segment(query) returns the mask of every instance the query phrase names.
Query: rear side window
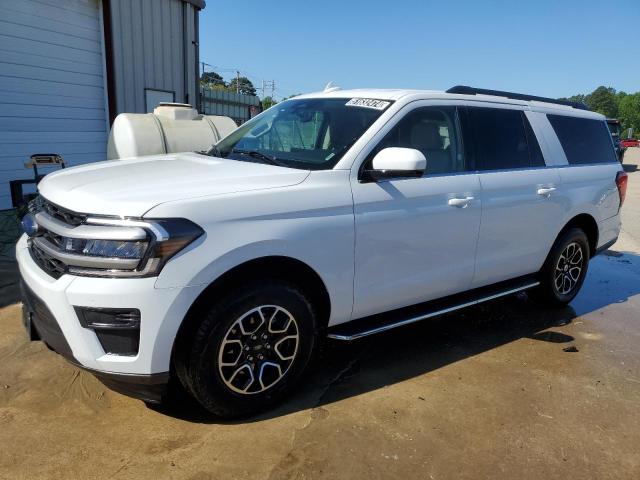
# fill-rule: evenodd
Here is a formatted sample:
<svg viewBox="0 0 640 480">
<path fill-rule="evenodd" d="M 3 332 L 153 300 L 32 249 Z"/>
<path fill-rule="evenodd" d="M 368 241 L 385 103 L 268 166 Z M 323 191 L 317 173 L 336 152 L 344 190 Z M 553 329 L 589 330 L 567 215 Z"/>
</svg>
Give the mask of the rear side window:
<svg viewBox="0 0 640 480">
<path fill-rule="evenodd" d="M 606 163 L 617 161 L 609 129 L 604 121 L 560 115 L 546 115 L 561 143 L 569 164 L 583 164 Z"/>
<path fill-rule="evenodd" d="M 518 169 L 544 166 L 544 160 L 538 143 L 534 133 L 524 113 L 519 110 L 502 109 L 475 107 L 468 107 L 468 118 L 465 125 L 465 144 L 471 143 L 474 154 L 476 168 L 481 171 L 507 169 Z"/>
</svg>

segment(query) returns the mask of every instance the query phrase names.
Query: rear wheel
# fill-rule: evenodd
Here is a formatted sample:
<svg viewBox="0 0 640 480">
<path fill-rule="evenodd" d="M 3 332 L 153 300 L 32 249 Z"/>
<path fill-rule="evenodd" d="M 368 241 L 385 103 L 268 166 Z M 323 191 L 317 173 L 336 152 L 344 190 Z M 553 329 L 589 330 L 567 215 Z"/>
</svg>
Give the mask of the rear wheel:
<svg viewBox="0 0 640 480">
<path fill-rule="evenodd" d="M 586 276 L 590 254 L 588 239 L 584 231 L 578 228 L 572 228 L 563 233 L 557 240 L 550 252 L 539 274 L 540 285 L 530 292 L 532 297 L 539 302 L 549 305 L 563 306 L 571 302 L 580 290 Z"/>
<path fill-rule="evenodd" d="M 219 416 L 228 418 L 253 414 L 265 409 L 282 398 L 291 391 L 303 373 L 312 355 L 317 337 L 316 316 L 313 306 L 301 289 L 285 281 L 279 280 L 264 280 L 229 293 L 226 297 L 210 306 L 203 314 L 190 341 L 183 341 L 176 361 L 182 382 L 190 393 L 209 411 Z"/>
</svg>

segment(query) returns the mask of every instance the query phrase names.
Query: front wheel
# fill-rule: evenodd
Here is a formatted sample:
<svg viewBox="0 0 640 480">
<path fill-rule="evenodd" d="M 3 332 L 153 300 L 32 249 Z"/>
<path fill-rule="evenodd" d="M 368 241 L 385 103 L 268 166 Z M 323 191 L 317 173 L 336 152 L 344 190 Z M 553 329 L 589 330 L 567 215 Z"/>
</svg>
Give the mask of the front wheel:
<svg viewBox="0 0 640 480">
<path fill-rule="evenodd" d="M 550 252 L 539 274 L 540 285 L 529 292 L 535 300 L 548 305 L 557 306 L 564 306 L 573 300 L 580 290 L 586 276 L 590 254 L 589 244 L 585 232 L 578 228 L 572 228 L 563 233 L 557 240 Z"/>
<path fill-rule="evenodd" d="M 185 342 L 181 348 L 188 350 L 178 357 L 178 361 L 185 362 L 182 368 L 185 386 L 202 406 L 216 415 L 227 418 L 250 415 L 265 409 L 289 393 L 302 375 L 312 355 L 317 338 L 317 321 L 313 306 L 301 289 L 285 281 L 274 279 L 253 283 L 229 293 L 221 300 L 213 304 L 203 315 L 190 342 Z"/>
</svg>

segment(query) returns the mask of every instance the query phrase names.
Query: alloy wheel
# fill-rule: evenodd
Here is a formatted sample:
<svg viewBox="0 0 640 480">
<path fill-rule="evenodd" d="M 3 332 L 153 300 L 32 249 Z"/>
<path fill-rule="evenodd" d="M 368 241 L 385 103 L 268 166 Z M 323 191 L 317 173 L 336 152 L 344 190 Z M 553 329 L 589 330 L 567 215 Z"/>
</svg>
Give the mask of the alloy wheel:
<svg viewBox="0 0 640 480">
<path fill-rule="evenodd" d="M 261 393 L 271 388 L 285 376 L 295 359 L 300 341 L 298 325 L 293 315 L 282 307 L 275 305 L 261 305 L 241 315 L 226 332 L 218 353 L 218 367 L 220 376 L 227 387 L 234 392 L 242 394 L 254 394 Z"/>
<path fill-rule="evenodd" d="M 557 291 L 562 295 L 567 295 L 575 288 L 579 281 L 584 267 L 585 256 L 582 247 L 577 242 L 572 242 L 567 245 L 557 261 L 554 273 L 554 284 Z"/>
</svg>

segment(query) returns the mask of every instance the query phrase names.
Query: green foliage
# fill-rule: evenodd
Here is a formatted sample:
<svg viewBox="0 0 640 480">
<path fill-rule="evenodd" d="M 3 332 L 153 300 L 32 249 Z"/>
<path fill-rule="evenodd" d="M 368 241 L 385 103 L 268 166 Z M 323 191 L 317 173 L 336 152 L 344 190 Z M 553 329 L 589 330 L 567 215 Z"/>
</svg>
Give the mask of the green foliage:
<svg viewBox="0 0 640 480">
<path fill-rule="evenodd" d="M 265 110 L 278 103 L 276 100 L 274 100 L 271 96 L 267 96 L 262 99 L 262 104 L 263 110 Z"/>
<path fill-rule="evenodd" d="M 564 97 L 559 99 L 559 100 L 568 101 L 576 103 L 585 103 L 585 98 L 586 96 L 582 94 L 578 94 L 570 97 Z"/>
<path fill-rule="evenodd" d="M 226 83 L 222 76 L 215 72 L 210 71 L 201 74 L 200 81 L 201 86 L 209 89 L 226 91 L 235 93 L 239 90 L 240 94 L 249 95 L 256 95 L 256 91 L 251 81 L 245 77 L 239 77 L 239 83 L 237 78 L 233 78 L 230 82 Z M 235 86 L 239 84 L 239 89 Z"/>
<path fill-rule="evenodd" d="M 637 139 L 640 135 L 640 92 L 626 95 L 620 99 L 618 107 L 619 116 L 623 124 L 623 129 L 632 128 Z"/>
<path fill-rule="evenodd" d="M 238 92 L 245 95 L 256 95 L 256 90 L 253 84 L 248 78 L 242 76 L 238 78 L 234 78 L 229 82 L 228 87 L 229 91 Z"/>
<path fill-rule="evenodd" d="M 618 91 L 610 87 L 600 86 L 588 95 L 579 94 L 566 98 L 559 99 L 585 103 L 590 109 L 604 115 L 608 118 L 618 118 L 621 122 L 623 131 L 629 128 L 633 128 L 635 138 L 640 138 L 640 92 L 630 94 L 622 91 Z M 622 136 L 626 136 L 625 132 Z"/>
<path fill-rule="evenodd" d="M 219 88 L 221 87 L 226 88 L 227 85 L 222 76 L 215 72 L 211 71 L 202 73 L 200 80 L 201 85 L 210 88 Z"/>
<path fill-rule="evenodd" d="M 592 110 L 602 114 L 609 118 L 616 118 L 618 115 L 618 106 L 616 96 L 616 90 L 610 87 L 599 86 L 597 89 L 585 97 L 585 102 Z"/>
</svg>

